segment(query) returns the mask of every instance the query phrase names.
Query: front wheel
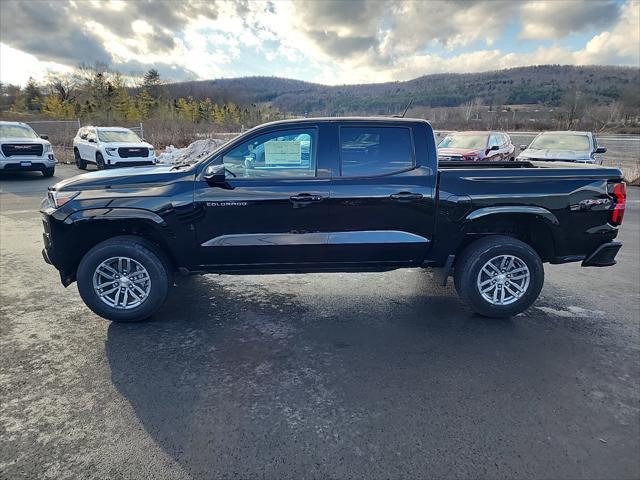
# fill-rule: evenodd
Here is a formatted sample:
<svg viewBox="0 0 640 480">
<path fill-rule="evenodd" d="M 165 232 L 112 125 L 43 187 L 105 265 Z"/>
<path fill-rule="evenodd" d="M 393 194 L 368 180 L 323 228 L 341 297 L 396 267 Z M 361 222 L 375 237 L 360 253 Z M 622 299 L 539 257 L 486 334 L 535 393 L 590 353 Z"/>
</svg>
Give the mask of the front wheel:
<svg viewBox="0 0 640 480">
<path fill-rule="evenodd" d="M 78 148 L 74 148 L 74 157 L 77 168 L 82 170 L 86 170 L 87 166 L 87 162 L 81 158 Z"/>
<path fill-rule="evenodd" d="M 486 317 L 503 318 L 514 316 L 530 307 L 540 294 L 544 281 L 544 268 L 539 255 L 526 243 L 508 236 L 494 235 L 476 241 L 466 248 L 456 263 L 454 273 L 455 286 L 460 296 L 477 313 Z"/>
<path fill-rule="evenodd" d="M 167 296 L 170 276 L 168 267 L 159 255 L 144 241 L 135 237 L 117 237 L 103 242 L 95 246 L 83 257 L 78 268 L 77 279 L 79 293 L 85 303 L 94 313 L 109 320 L 121 322 L 130 322 L 143 320 L 153 315 L 163 304 Z"/>
<path fill-rule="evenodd" d="M 102 170 L 105 168 L 105 164 L 104 159 L 101 153 L 99 151 L 96 155 L 96 163 L 98 170 Z"/>
</svg>

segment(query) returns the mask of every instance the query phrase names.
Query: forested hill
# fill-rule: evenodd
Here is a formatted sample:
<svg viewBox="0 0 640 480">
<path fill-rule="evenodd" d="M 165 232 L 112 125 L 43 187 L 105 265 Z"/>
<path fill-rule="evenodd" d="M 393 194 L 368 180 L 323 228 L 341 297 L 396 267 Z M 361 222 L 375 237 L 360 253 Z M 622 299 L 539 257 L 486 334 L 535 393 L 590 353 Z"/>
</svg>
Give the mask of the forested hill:
<svg viewBox="0 0 640 480">
<path fill-rule="evenodd" d="M 547 65 L 516 68 L 482 73 L 462 74 L 437 74 L 420 77 L 409 81 L 351 85 L 329 86 L 276 77 L 250 77 L 174 83 L 167 86 L 170 95 L 174 97 L 185 97 L 192 96 L 196 99 L 209 98 L 241 104 L 268 102 L 283 111 L 299 114 L 329 115 L 352 114 L 392 114 L 403 110 L 410 100 L 417 106 L 437 107 L 458 106 L 470 101 L 481 102 L 486 105 L 531 104 L 540 103 L 558 106 L 568 92 L 576 91 L 597 104 L 609 103 L 613 100 L 637 96 L 640 89 L 640 69 L 630 67 L 598 66 L 569 66 Z"/>
</svg>

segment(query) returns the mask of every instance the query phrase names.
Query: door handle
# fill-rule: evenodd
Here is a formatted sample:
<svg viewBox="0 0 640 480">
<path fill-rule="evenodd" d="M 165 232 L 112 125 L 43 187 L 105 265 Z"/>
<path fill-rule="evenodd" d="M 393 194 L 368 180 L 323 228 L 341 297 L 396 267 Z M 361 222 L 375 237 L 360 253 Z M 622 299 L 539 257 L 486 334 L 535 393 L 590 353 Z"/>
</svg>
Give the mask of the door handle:
<svg viewBox="0 0 640 480">
<path fill-rule="evenodd" d="M 390 198 L 394 200 L 408 201 L 409 200 L 419 200 L 423 198 L 423 195 L 418 193 L 406 192 L 398 192 L 400 193 L 392 194 L 391 193 Z"/>
<path fill-rule="evenodd" d="M 306 193 L 301 193 L 303 194 L 294 195 L 289 197 L 292 202 L 299 203 L 305 203 L 318 202 L 322 201 L 324 197 L 320 195 L 313 195 Z"/>
</svg>

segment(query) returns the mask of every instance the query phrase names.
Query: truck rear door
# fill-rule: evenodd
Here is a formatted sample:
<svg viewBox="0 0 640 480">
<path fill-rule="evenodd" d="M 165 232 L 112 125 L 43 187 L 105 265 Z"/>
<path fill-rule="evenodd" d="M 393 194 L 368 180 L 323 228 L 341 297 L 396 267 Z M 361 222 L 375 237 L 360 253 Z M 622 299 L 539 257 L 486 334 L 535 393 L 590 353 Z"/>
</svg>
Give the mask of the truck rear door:
<svg viewBox="0 0 640 480">
<path fill-rule="evenodd" d="M 437 174 L 435 144 L 430 128 L 427 124 L 404 122 L 339 123 L 335 128 L 338 140 L 334 152 L 333 173 L 330 184 L 328 229 L 330 233 L 327 254 L 332 262 L 348 264 L 359 264 L 368 263 L 372 266 L 415 265 L 423 261 L 430 245 L 435 221 L 435 190 Z"/>
</svg>

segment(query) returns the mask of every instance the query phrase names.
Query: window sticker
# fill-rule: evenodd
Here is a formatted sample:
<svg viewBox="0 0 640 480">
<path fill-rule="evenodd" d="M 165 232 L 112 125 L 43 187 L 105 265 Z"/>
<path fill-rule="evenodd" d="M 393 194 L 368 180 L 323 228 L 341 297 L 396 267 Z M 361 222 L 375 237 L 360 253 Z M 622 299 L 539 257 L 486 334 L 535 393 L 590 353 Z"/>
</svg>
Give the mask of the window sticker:
<svg viewBox="0 0 640 480">
<path fill-rule="evenodd" d="M 265 165 L 268 167 L 296 165 L 299 166 L 302 162 L 301 141 L 294 140 L 292 141 L 269 141 L 264 144 L 265 152 Z"/>
</svg>

